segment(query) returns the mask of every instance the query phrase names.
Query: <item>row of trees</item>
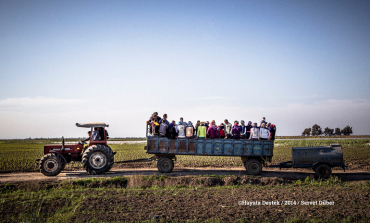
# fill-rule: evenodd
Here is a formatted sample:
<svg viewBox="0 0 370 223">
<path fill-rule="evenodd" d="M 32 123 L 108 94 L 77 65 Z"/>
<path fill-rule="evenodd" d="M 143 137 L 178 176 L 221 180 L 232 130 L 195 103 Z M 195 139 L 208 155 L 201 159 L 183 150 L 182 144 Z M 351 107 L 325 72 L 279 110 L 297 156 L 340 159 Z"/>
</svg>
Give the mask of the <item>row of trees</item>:
<svg viewBox="0 0 370 223">
<path fill-rule="evenodd" d="M 323 132 L 322 129 L 319 125 L 316 124 L 311 127 L 313 128 L 307 128 L 302 132 L 302 136 L 311 136 L 309 135 L 316 136 L 322 135 L 324 134 L 325 136 L 340 135 L 349 135 L 353 134 L 352 127 L 351 127 L 348 125 L 341 130 L 340 128 L 330 129 L 332 128 L 326 127 Z"/>
</svg>

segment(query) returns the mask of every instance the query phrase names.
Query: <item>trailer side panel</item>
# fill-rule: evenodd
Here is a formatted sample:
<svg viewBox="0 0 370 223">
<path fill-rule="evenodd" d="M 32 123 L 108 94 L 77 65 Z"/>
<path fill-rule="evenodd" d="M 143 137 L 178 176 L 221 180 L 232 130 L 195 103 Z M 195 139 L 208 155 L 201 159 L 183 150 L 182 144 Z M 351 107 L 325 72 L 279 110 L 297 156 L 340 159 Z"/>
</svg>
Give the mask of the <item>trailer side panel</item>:
<svg viewBox="0 0 370 223">
<path fill-rule="evenodd" d="M 245 139 L 236 140 L 232 139 L 189 139 L 185 138 L 181 139 L 171 139 L 160 137 L 147 137 L 147 153 L 152 154 L 161 154 L 184 155 L 198 155 L 221 156 L 264 156 L 273 157 L 273 141 L 249 141 Z"/>
</svg>

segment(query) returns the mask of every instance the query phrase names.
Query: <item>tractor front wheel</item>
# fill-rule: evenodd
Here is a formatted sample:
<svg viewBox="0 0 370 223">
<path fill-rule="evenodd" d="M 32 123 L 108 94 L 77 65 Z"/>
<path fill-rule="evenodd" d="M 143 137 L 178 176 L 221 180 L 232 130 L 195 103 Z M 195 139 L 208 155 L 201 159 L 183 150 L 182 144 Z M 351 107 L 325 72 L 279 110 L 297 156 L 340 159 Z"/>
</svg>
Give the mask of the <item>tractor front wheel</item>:
<svg viewBox="0 0 370 223">
<path fill-rule="evenodd" d="M 101 145 L 93 145 L 88 148 L 87 148 L 83 154 L 82 159 L 82 164 L 88 173 L 94 175 L 107 173 L 112 167 L 114 163 L 114 155 L 112 150 L 109 146 Z"/>
<path fill-rule="evenodd" d="M 59 174 L 61 172 L 63 168 L 63 164 L 61 160 L 57 155 L 53 154 L 45 154 L 41 159 L 39 163 L 39 168 L 41 173 L 42 173 L 46 176 L 55 176 Z"/>
</svg>

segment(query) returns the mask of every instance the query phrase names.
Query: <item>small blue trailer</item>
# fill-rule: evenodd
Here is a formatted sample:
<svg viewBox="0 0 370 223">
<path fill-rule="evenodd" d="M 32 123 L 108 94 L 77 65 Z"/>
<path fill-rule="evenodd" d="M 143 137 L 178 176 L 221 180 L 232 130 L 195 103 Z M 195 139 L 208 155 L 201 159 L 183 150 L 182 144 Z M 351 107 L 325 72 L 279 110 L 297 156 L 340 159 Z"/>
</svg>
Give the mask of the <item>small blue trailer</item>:
<svg viewBox="0 0 370 223">
<path fill-rule="evenodd" d="M 146 149 L 148 154 L 153 154 L 154 156 L 149 160 L 157 160 L 157 167 L 160 172 L 164 173 L 168 173 L 172 171 L 174 167 L 173 161 L 176 160 L 176 155 L 188 155 L 211 156 L 239 156 L 241 159 L 248 173 L 254 175 L 259 174 L 262 170 L 262 165 L 267 165 L 267 162 L 272 162 L 273 151 L 274 145 L 273 141 L 261 140 L 263 141 L 242 139 L 237 140 L 231 139 L 194 139 L 185 138 L 169 139 L 164 137 L 148 136 Z"/>
<path fill-rule="evenodd" d="M 317 177 L 326 178 L 330 176 L 333 167 L 342 167 L 345 172 L 345 164 L 343 160 L 343 152 L 342 148 L 340 144 L 332 144 L 329 146 L 303 147 L 292 147 L 292 161 L 283 162 L 278 165 L 268 166 L 270 167 L 289 168 L 311 168 L 314 170 Z"/>
</svg>

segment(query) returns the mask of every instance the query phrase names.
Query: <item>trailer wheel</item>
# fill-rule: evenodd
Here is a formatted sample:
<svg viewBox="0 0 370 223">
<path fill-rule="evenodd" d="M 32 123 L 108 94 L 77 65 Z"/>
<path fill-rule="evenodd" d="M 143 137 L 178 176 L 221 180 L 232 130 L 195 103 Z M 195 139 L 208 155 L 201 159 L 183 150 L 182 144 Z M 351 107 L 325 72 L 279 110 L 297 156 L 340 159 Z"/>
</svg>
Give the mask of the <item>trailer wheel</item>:
<svg viewBox="0 0 370 223">
<path fill-rule="evenodd" d="M 320 165 L 316 166 L 315 171 L 316 176 L 319 177 L 324 178 L 328 178 L 331 174 L 332 171 L 330 166 L 326 164 L 318 164 Z"/>
<path fill-rule="evenodd" d="M 255 159 L 252 159 L 248 160 L 245 164 L 245 166 L 247 173 L 253 175 L 257 175 L 261 173 L 262 171 L 262 166 L 261 162 Z"/>
<path fill-rule="evenodd" d="M 82 160 L 82 164 L 88 173 L 94 175 L 107 173 L 112 167 L 114 163 L 114 155 L 112 150 L 109 146 L 101 145 L 93 145 L 86 149 L 87 150 L 83 153 Z"/>
<path fill-rule="evenodd" d="M 57 155 L 53 154 L 45 154 L 41 159 L 39 163 L 39 166 L 40 172 L 46 176 L 55 176 L 59 174 L 62 170 L 63 166 L 63 164 L 61 160 Z"/>
<path fill-rule="evenodd" d="M 173 170 L 174 166 L 174 164 L 172 160 L 172 159 L 165 157 L 163 157 L 158 160 L 157 165 L 158 170 L 162 173 L 169 173 Z"/>
</svg>

